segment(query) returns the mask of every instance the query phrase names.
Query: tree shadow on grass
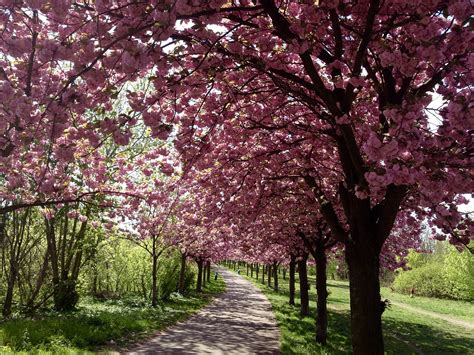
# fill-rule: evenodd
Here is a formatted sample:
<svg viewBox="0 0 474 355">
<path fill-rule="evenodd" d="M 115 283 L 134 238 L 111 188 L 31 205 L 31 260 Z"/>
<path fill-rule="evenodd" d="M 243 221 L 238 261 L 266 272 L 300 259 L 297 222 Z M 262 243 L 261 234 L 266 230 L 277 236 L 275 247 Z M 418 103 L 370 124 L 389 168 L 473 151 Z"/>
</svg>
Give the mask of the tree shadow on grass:
<svg viewBox="0 0 474 355">
<path fill-rule="evenodd" d="M 333 281 L 329 280 L 328 282 L 328 286 L 330 287 L 339 288 L 347 290 L 349 290 L 349 285 L 347 284 L 337 283 Z"/>
<path fill-rule="evenodd" d="M 433 327 L 425 324 L 421 324 L 414 322 L 397 320 L 390 318 L 383 320 L 384 329 L 389 333 L 393 334 L 399 338 L 409 342 L 412 345 L 426 353 L 433 354 L 472 354 L 474 347 L 474 338 L 469 337 L 461 332 L 457 333 L 448 327 L 445 331 L 440 330 L 439 327 Z"/>
<path fill-rule="evenodd" d="M 350 331 L 350 311 L 328 311 L 328 345 L 323 347 L 315 343 L 315 316 L 300 318 L 298 306 L 281 305 L 273 308 L 282 330 L 282 350 L 284 354 L 347 354 L 351 352 Z M 421 352 L 431 354 L 470 354 L 474 348 L 474 339 L 461 335 L 457 335 L 447 331 L 443 331 L 436 327 L 400 320 L 384 319 L 385 345 L 387 354 L 415 354 Z M 311 307 L 311 314 L 314 315 L 316 310 Z"/>
</svg>

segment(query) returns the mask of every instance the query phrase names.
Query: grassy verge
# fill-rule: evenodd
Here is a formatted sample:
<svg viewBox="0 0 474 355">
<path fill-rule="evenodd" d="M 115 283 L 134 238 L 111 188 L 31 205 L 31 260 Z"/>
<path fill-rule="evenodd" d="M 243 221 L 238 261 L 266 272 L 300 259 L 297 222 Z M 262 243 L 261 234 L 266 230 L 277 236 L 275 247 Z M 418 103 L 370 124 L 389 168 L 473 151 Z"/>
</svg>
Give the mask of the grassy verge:
<svg viewBox="0 0 474 355">
<path fill-rule="evenodd" d="M 67 314 L 51 312 L 39 315 L 34 318 L 24 319 L 13 319 L 0 323 L 0 353 L 37 354 L 59 353 L 64 354 L 91 354 L 97 349 L 106 346 L 116 348 L 142 339 L 157 331 L 188 317 L 210 302 L 214 296 L 224 291 L 225 287 L 224 282 L 220 276 L 217 281 L 211 280 L 201 294 L 193 293 L 185 297 L 177 296 L 168 301 L 162 303 L 155 309 L 150 307 L 139 300 L 134 299 L 99 302 L 84 298 L 76 311 Z"/>
<path fill-rule="evenodd" d="M 407 295 L 397 293 L 392 291 L 388 288 L 382 288 L 382 296 L 391 300 L 403 303 L 428 311 L 432 311 L 468 321 L 473 322 L 474 324 L 474 302 L 473 302 L 439 299 L 419 296 L 411 297 Z"/>
<path fill-rule="evenodd" d="M 280 291 L 276 292 L 255 279 L 247 278 L 256 284 L 268 298 L 272 305 L 281 333 L 281 349 L 284 354 L 346 354 L 350 352 L 350 332 L 349 291 L 347 282 L 329 281 L 328 314 L 329 318 L 328 331 L 328 345 L 324 348 L 315 343 L 315 316 L 300 318 L 298 305 L 294 306 L 288 306 L 288 281 L 283 279 L 280 274 Z M 414 354 L 418 353 L 441 354 L 474 354 L 474 336 L 466 329 L 454 326 L 442 320 L 431 318 L 393 306 L 384 313 L 383 320 L 386 354 Z M 313 316 L 316 310 L 315 279 L 310 276 L 311 287 L 310 292 L 310 311 Z M 427 303 L 424 309 L 437 312 L 436 303 L 433 309 Z M 459 307 L 466 309 L 466 302 L 460 302 Z M 384 296 L 391 299 L 389 294 Z M 444 300 L 435 300 L 440 302 Z"/>
</svg>

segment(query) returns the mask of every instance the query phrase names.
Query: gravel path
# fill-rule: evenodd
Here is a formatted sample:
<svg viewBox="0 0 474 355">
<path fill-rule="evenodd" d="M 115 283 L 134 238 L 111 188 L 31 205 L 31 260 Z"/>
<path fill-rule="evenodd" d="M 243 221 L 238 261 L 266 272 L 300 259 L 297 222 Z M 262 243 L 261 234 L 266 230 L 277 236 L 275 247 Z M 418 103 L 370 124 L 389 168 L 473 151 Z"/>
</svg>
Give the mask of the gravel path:
<svg viewBox="0 0 474 355">
<path fill-rule="evenodd" d="M 151 354 L 279 354 L 279 342 L 280 334 L 269 302 L 263 294 L 253 285 L 248 281 L 239 276 L 219 267 L 218 272 L 222 275 L 226 283 L 226 291 L 208 306 L 186 321 L 171 327 L 159 333 L 153 338 L 144 343 L 138 345 L 126 354 L 144 353 Z"/>
</svg>

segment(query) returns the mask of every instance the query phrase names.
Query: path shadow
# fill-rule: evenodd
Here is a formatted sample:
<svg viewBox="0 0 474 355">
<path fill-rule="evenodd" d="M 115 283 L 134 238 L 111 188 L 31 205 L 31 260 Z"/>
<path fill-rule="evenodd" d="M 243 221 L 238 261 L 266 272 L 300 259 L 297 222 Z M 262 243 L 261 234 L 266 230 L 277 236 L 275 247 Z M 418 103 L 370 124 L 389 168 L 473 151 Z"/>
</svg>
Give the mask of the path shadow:
<svg viewBox="0 0 474 355">
<path fill-rule="evenodd" d="M 272 309 L 270 304 L 263 294 L 247 281 L 226 271 L 220 270 L 227 282 L 226 292 L 219 297 L 210 305 L 196 315 L 184 322 L 165 330 L 154 338 L 132 350 L 128 353 L 151 353 L 184 354 L 209 353 L 238 354 L 252 353 L 257 354 L 279 354 L 279 332 L 272 314 Z"/>
</svg>

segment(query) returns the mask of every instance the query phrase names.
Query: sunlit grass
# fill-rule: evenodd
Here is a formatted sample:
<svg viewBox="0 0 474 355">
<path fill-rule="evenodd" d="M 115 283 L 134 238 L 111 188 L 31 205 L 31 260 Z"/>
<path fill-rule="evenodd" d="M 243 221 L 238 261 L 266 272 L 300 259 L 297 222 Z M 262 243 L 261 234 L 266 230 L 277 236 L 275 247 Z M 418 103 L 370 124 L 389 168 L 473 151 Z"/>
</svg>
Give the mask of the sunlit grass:
<svg viewBox="0 0 474 355">
<path fill-rule="evenodd" d="M 271 303 L 281 331 L 281 349 L 284 354 L 345 354 L 350 353 L 350 311 L 348 283 L 343 281 L 329 281 L 328 314 L 329 318 L 328 331 L 328 345 L 324 348 L 315 343 L 315 318 L 316 306 L 315 281 L 314 276 L 309 278 L 311 283 L 310 294 L 310 309 L 312 316 L 303 318 L 299 317 L 299 305 L 293 306 L 288 306 L 288 281 L 283 279 L 280 274 L 280 289 L 279 293 L 258 281 L 251 279 L 264 293 Z M 466 329 L 452 325 L 444 321 L 402 309 L 394 305 L 383 314 L 384 340 L 387 354 L 412 354 L 421 352 L 431 354 L 474 354 L 474 336 Z M 470 304 L 466 302 L 448 301 L 432 299 L 425 303 L 420 298 L 417 302 L 423 304 L 421 308 L 435 312 L 440 308 L 447 314 L 455 316 L 463 312 L 467 315 L 473 311 Z M 405 296 L 397 294 L 387 293 L 385 288 L 383 294 L 387 298 L 403 302 Z M 449 310 L 457 306 L 458 308 L 450 313 Z M 420 305 L 413 301 L 412 306 Z M 298 281 L 296 285 L 298 295 Z"/>
<path fill-rule="evenodd" d="M 474 323 L 474 302 L 441 299 L 418 296 L 412 297 L 394 292 L 387 288 L 382 288 L 382 296 L 391 300 L 403 303 L 429 311 L 433 311 L 469 321 Z"/>
<path fill-rule="evenodd" d="M 139 299 L 133 299 L 99 302 L 88 299 L 83 300 L 76 311 L 69 313 L 61 313 L 51 312 L 38 315 L 34 318 L 25 319 L 17 318 L 0 323 L 0 354 L 24 351 L 25 353 L 45 354 L 49 352 L 65 354 L 88 354 L 94 350 L 105 346 L 112 347 L 119 347 L 141 339 L 152 334 L 157 331 L 186 318 L 211 301 L 212 297 L 226 289 L 224 282 L 220 276 L 217 282 L 213 280 L 207 284 L 202 294 L 193 293 L 185 297 L 178 296 L 160 304 L 156 309 L 150 307 Z"/>
</svg>

